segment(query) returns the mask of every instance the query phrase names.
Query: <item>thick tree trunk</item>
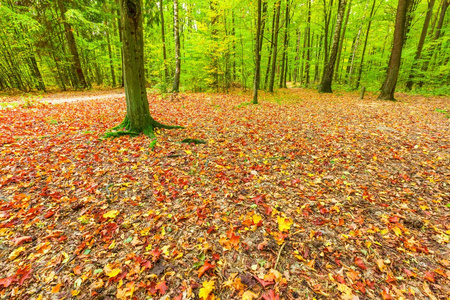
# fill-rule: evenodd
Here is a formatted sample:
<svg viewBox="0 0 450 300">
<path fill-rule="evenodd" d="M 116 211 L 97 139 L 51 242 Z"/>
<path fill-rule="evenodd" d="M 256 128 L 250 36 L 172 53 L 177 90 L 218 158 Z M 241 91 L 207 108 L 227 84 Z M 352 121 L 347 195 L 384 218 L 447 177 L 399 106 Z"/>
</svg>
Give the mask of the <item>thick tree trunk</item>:
<svg viewBox="0 0 450 300">
<path fill-rule="evenodd" d="M 257 0 L 257 28 L 255 40 L 256 40 L 255 53 L 255 71 L 254 75 L 253 92 L 253 104 L 258 104 L 258 93 L 260 77 L 260 57 L 261 59 L 260 50 L 260 44 L 261 38 L 260 40 L 261 28 L 261 0 Z"/>
<path fill-rule="evenodd" d="M 332 93 L 332 88 L 331 88 L 334 70 L 335 63 L 339 44 L 340 33 L 346 4 L 346 0 L 340 0 L 339 3 L 338 8 L 337 21 L 336 19 L 335 29 L 333 37 L 333 41 L 329 59 L 327 63 L 324 67 L 324 71 L 319 89 L 319 92 L 324 93 Z"/>
<path fill-rule="evenodd" d="M 159 3 L 160 8 L 161 28 L 162 43 L 163 57 L 164 78 L 163 83 L 164 81 L 164 84 L 168 82 L 169 76 L 167 64 L 166 42 L 165 39 L 165 28 L 164 17 L 163 4 L 163 0 L 160 0 Z"/>
<path fill-rule="evenodd" d="M 361 79 L 364 61 L 367 44 L 371 26 L 373 14 L 374 14 L 374 7 L 375 9 L 376 0 L 374 0 L 373 3 L 370 14 L 369 19 L 367 30 L 366 32 L 364 44 L 362 52 L 360 64 L 359 68 L 358 75 L 356 82 L 356 89 L 358 89 Z"/>
<path fill-rule="evenodd" d="M 154 128 L 180 128 L 178 127 L 164 125 L 157 122 L 150 115 L 145 83 L 144 56 L 142 17 L 142 0 L 120 0 L 120 18 L 122 30 L 123 46 L 123 63 L 127 112 L 124 121 L 113 129 L 126 129 L 126 131 L 110 132 L 105 134 L 106 137 L 130 134 L 138 134 L 142 132 L 149 137 L 154 137 Z"/>
<path fill-rule="evenodd" d="M 399 0 L 397 10 L 393 45 L 389 62 L 386 78 L 381 88 L 381 92 L 378 99 L 383 100 L 395 100 L 394 95 L 395 89 L 397 82 L 401 61 L 401 57 L 404 39 L 404 34 L 406 19 L 406 15 L 409 3 L 412 0 Z"/>
<path fill-rule="evenodd" d="M 172 91 L 175 93 L 179 93 L 180 77 L 181 70 L 180 47 L 179 24 L 178 11 L 178 0 L 174 0 L 174 29 L 175 51 L 175 73 Z"/>
<path fill-rule="evenodd" d="M 72 56 L 73 64 L 76 74 L 78 83 L 83 89 L 88 87 L 84 76 L 75 40 L 72 29 L 70 25 L 67 21 L 65 16 L 66 10 L 63 0 L 57 0 L 58 6 L 60 11 L 62 20 L 64 25 L 66 38 L 68 43 L 70 52 Z"/>
<path fill-rule="evenodd" d="M 273 57 L 271 67 L 271 71 L 269 85 L 269 92 L 273 93 L 274 91 L 275 73 L 276 69 L 277 53 L 278 38 L 279 24 L 280 14 L 281 4 L 281 0 L 278 0 L 276 4 L 276 12 L 275 25 L 273 29 L 274 30 L 273 37 Z"/>
<path fill-rule="evenodd" d="M 408 80 L 406 86 L 410 91 L 412 88 L 414 83 L 414 79 L 415 75 L 414 73 L 419 61 L 420 61 L 424 44 L 428 30 L 429 24 L 431 19 L 433 7 L 435 2 L 435 0 L 429 0 L 428 3 L 428 7 L 421 34 L 412 66 L 410 72 Z"/>
</svg>

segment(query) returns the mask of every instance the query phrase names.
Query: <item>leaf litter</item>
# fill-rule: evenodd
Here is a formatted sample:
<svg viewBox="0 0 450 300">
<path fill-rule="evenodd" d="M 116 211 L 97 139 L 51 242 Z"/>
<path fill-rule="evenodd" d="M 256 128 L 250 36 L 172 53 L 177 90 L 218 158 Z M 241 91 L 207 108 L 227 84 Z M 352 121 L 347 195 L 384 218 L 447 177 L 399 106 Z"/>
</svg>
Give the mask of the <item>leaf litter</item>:
<svg viewBox="0 0 450 300">
<path fill-rule="evenodd" d="M 121 120 L 127 109 L 122 95 L 95 98 L 89 101 L 21 106 L 0 111 L 0 258 L 0 298 L 59 299 L 72 297 L 82 299 L 193 299 L 367 299 L 440 299 L 450 296 L 450 227 L 449 220 L 450 186 L 449 121 L 435 110 L 448 108 L 448 99 L 402 96 L 399 102 L 376 102 L 372 96 L 362 101 L 352 94 L 326 95 L 303 89 L 281 90 L 277 95 L 263 94 L 260 105 L 243 105 L 251 100 L 247 95 L 186 94 L 177 101 L 164 100 L 155 95 L 148 96 L 153 117 L 166 123 L 186 126 L 185 130 L 160 132 L 156 146 L 149 150 L 149 140 L 142 136 L 102 140 L 98 137 Z M 200 140 L 206 143 L 181 143 L 182 140 Z"/>
</svg>

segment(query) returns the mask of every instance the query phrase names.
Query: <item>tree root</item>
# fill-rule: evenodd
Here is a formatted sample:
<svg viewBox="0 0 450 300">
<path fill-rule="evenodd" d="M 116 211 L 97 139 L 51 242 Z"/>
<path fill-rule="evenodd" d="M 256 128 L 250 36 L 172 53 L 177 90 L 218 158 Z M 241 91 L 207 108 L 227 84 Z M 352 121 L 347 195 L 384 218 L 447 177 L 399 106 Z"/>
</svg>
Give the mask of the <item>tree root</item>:
<svg viewBox="0 0 450 300">
<path fill-rule="evenodd" d="M 112 128 L 112 131 L 107 132 L 102 136 L 105 138 L 114 138 L 123 136 L 127 135 L 132 136 L 138 136 L 142 132 L 146 136 L 152 139 L 150 146 L 153 149 L 156 144 L 156 136 L 154 132 L 155 128 L 170 129 L 181 129 L 185 128 L 181 126 L 176 126 L 163 124 L 158 122 L 151 118 L 150 122 L 149 122 L 148 126 L 140 131 L 138 131 L 133 128 L 131 128 L 131 124 L 127 116 L 125 116 L 124 120 L 118 125 Z"/>
</svg>

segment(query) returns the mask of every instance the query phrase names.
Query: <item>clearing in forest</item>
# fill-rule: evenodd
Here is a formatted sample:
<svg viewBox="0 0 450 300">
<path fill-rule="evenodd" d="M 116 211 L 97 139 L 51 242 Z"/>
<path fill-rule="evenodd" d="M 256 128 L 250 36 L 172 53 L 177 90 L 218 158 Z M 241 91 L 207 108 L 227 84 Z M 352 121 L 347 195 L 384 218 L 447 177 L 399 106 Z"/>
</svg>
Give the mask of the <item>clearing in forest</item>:
<svg viewBox="0 0 450 300">
<path fill-rule="evenodd" d="M 159 131 L 157 144 L 151 150 L 146 136 L 99 139 L 104 132 L 122 121 L 126 109 L 123 95 L 51 104 L 30 102 L 25 105 L 5 106 L 0 113 L 0 298 L 5 299 L 133 299 L 337 299 L 442 299 L 450 296 L 450 137 L 449 100 L 444 98 L 429 98 L 398 95 L 399 102 L 381 102 L 370 96 L 363 100 L 350 93 L 322 94 L 310 90 L 292 89 L 273 95 L 261 95 L 260 105 L 250 105 L 250 95 L 182 94 L 174 101 L 150 94 L 149 99 L 152 116 L 163 123 L 182 125 L 185 130 Z M 207 144 L 180 143 L 187 138 L 202 140 Z"/>
</svg>

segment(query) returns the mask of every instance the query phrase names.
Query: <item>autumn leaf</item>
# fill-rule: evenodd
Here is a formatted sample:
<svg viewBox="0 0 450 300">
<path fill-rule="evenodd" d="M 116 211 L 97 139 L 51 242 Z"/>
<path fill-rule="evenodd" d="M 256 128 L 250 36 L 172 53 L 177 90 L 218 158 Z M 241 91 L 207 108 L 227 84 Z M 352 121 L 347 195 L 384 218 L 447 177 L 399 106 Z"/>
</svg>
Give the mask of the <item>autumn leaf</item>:
<svg viewBox="0 0 450 300">
<path fill-rule="evenodd" d="M 434 283 L 435 281 L 435 276 L 434 272 L 430 271 L 425 271 L 425 275 L 424 278 L 430 282 Z"/>
<path fill-rule="evenodd" d="M 293 221 L 287 218 L 282 217 L 278 216 L 277 218 L 279 231 L 283 232 L 284 231 L 289 231 L 291 226 L 293 223 Z"/>
<path fill-rule="evenodd" d="M 62 285 L 62 283 L 61 283 L 57 284 L 58 285 L 52 287 L 51 293 L 56 294 L 54 293 L 59 293 L 60 289 Z"/>
<path fill-rule="evenodd" d="M 20 254 L 26 250 L 25 247 L 20 247 L 16 249 L 12 252 L 11 253 L 8 258 L 9 260 L 13 260 L 17 258 Z"/>
<path fill-rule="evenodd" d="M 104 214 L 103 215 L 104 218 L 108 218 L 112 219 L 116 218 L 119 213 L 119 211 L 115 210 L 111 210 Z"/>
<path fill-rule="evenodd" d="M 257 298 L 258 296 L 258 294 L 256 294 L 251 291 L 245 291 L 242 296 L 242 300 L 252 300 Z"/>
<path fill-rule="evenodd" d="M 377 259 L 376 264 L 377 262 L 378 269 L 382 272 L 384 272 L 386 269 L 386 267 L 383 260 L 381 259 Z"/>
<path fill-rule="evenodd" d="M 204 299 L 205 300 L 206 300 L 210 293 L 214 290 L 214 286 L 215 284 L 214 280 L 210 280 L 212 281 L 204 281 L 202 284 L 203 287 L 200 289 L 199 293 L 199 297 Z"/>
<path fill-rule="evenodd" d="M 155 288 L 160 291 L 158 292 L 162 295 L 164 295 L 166 292 L 168 288 L 166 284 L 166 281 L 162 281 L 156 284 Z"/>
<path fill-rule="evenodd" d="M 22 236 L 24 237 L 20 237 L 13 240 L 14 247 L 15 246 L 17 246 L 25 242 L 27 242 L 32 241 L 32 237 L 30 236 Z"/>
<path fill-rule="evenodd" d="M 367 268 L 364 263 L 362 259 L 357 257 L 355 257 L 355 264 L 360 268 L 364 270 L 368 269 Z"/>
<path fill-rule="evenodd" d="M 198 271 L 198 278 L 201 278 L 204 273 L 208 270 L 215 267 L 216 266 L 211 264 L 207 261 L 206 260 L 204 264 Z"/>
<path fill-rule="evenodd" d="M 262 295 L 262 299 L 267 300 L 279 300 L 279 295 L 274 292 L 276 291 L 272 290 L 269 290 L 269 291 L 265 293 Z"/>
<path fill-rule="evenodd" d="M 120 272 L 121 274 L 121 269 L 117 268 L 114 268 L 113 270 L 113 266 L 111 264 L 107 264 L 104 268 L 105 273 L 108 277 L 112 278 L 117 276 Z"/>
</svg>

